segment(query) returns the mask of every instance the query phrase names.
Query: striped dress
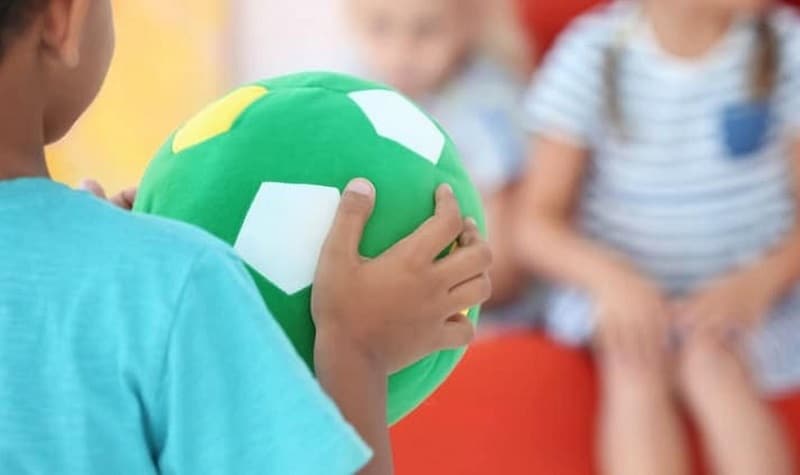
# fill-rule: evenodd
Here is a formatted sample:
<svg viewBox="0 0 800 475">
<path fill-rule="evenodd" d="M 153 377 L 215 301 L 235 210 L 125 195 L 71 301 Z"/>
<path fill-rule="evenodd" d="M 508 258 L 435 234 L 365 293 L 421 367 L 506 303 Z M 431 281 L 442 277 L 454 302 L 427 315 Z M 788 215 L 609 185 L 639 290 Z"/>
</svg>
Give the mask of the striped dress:
<svg viewBox="0 0 800 475">
<path fill-rule="evenodd" d="M 800 19 L 790 10 L 778 9 L 770 17 L 781 43 L 780 82 L 770 102 L 754 102 L 750 89 L 751 66 L 757 45 L 756 26 L 753 18 L 738 19 L 721 42 L 702 59 L 689 61 L 675 57 L 660 48 L 638 2 L 622 0 L 576 19 L 552 52 L 531 89 L 526 105 L 531 132 L 586 147 L 592 154 L 575 224 L 585 235 L 622 254 L 673 297 L 684 295 L 713 279 L 762 257 L 792 230 L 796 210 L 790 161 L 790 145 L 800 138 Z M 750 344 L 756 372 L 765 390 L 775 392 L 800 387 L 800 286 L 781 302 Z M 581 345 L 589 339 L 596 323 L 591 299 L 579 289 L 553 288 L 544 322 L 558 340 Z M 624 126 L 621 133 L 607 114 L 603 68 L 605 51 L 613 45 L 621 50 L 618 78 Z"/>
</svg>

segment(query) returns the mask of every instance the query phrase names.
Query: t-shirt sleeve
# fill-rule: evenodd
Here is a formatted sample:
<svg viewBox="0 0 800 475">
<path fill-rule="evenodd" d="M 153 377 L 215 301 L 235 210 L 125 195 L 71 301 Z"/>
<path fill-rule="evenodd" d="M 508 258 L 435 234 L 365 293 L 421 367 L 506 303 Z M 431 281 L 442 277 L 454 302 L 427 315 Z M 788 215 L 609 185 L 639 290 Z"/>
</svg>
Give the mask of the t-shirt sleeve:
<svg viewBox="0 0 800 475">
<path fill-rule="evenodd" d="M 782 47 L 781 67 L 782 71 L 780 77 L 782 81 L 778 103 L 782 105 L 785 120 L 790 138 L 800 141 L 800 16 L 793 10 L 787 7 L 778 13 L 777 26 L 779 36 Z"/>
<path fill-rule="evenodd" d="M 525 100 L 526 126 L 530 133 L 567 141 L 580 146 L 590 146 L 600 124 L 603 101 L 603 65 L 606 48 L 609 43 L 607 33 L 609 20 L 604 15 L 593 13 L 576 20 L 562 35 L 534 79 Z"/>
<path fill-rule="evenodd" d="M 464 161 L 475 163 L 477 168 L 475 182 L 482 192 L 491 193 L 497 191 L 515 181 L 522 173 L 525 155 L 525 135 L 519 125 L 518 118 L 510 108 L 499 108 L 481 110 L 475 118 L 474 132 L 468 139 L 472 145 L 472 149 L 463 153 L 468 157 Z"/>
<path fill-rule="evenodd" d="M 165 357 L 163 381 L 159 396 L 161 415 L 160 453 L 157 461 L 162 474 L 228 473 L 233 474 L 313 474 L 350 475 L 362 468 L 372 454 L 352 427 L 346 423 L 334 403 L 325 395 L 276 322 L 269 314 L 252 280 L 242 265 L 234 257 L 208 252 L 196 261 L 183 289 Z"/>
<path fill-rule="evenodd" d="M 519 91 L 519 87 L 514 88 L 509 82 L 483 89 L 480 103 L 470 105 L 466 100 L 464 107 L 455 108 L 447 125 L 459 149 L 463 161 L 475 183 L 482 193 L 489 195 L 511 183 L 521 175 L 525 154 L 525 135 L 518 112 L 520 99 L 510 91 Z M 498 91 L 501 86 L 504 90 Z"/>
</svg>

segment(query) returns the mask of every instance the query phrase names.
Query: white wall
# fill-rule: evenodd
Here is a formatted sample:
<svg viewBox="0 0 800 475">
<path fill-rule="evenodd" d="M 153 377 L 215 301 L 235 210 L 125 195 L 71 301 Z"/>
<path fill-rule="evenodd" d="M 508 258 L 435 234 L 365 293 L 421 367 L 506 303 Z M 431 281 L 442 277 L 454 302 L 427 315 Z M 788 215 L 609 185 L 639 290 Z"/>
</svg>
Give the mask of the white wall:
<svg viewBox="0 0 800 475">
<path fill-rule="evenodd" d="M 340 69 L 346 62 L 347 40 L 342 27 L 341 14 L 343 0 L 236 0 L 232 21 L 235 26 L 233 33 L 234 68 L 233 81 L 239 83 L 301 70 L 316 69 Z"/>
</svg>

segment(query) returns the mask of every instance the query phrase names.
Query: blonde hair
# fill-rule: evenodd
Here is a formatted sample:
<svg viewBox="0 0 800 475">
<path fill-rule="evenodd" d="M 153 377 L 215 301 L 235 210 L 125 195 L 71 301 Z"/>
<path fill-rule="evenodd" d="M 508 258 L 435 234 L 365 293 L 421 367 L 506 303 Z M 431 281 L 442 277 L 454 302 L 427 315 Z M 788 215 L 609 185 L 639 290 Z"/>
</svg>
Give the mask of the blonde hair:
<svg viewBox="0 0 800 475">
<path fill-rule="evenodd" d="M 779 37 L 771 21 L 770 12 L 765 12 L 758 19 L 756 23 L 756 31 L 758 44 L 752 59 L 752 75 L 750 79 L 750 90 L 752 99 L 756 101 L 765 101 L 770 99 L 774 92 L 777 85 L 780 66 L 780 42 Z M 604 56 L 603 73 L 605 108 L 608 116 L 617 130 L 625 134 L 625 119 L 621 101 L 621 94 L 619 80 L 619 73 L 623 57 L 624 42 L 618 41 L 607 48 Z"/>
</svg>

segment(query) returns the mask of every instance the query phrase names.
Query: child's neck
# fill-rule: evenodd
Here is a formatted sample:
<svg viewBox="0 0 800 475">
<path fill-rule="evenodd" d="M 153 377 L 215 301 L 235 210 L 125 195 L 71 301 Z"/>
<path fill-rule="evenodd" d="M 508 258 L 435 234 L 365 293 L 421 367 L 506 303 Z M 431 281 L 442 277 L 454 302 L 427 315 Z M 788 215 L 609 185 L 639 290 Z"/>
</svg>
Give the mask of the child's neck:
<svg viewBox="0 0 800 475">
<path fill-rule="evenodd" d="M 49 176 L 45 160 L 43 145 L 44 141 L 41 99 L 31 83 L 10 71 L 13 66 L 0 64 L 0 180 L 28 177 L 45 177 Z"/>
<path fill-rule="evenodd" d="M 666 51 L 677 56 L 688 58 L 694 58 L 702 56 L 714 48 L 725 35 L 729 29 L 734 19 L 734 12 L 722 9 L 698 5 L 692 0 L 645 0 L 645 11 L 660 44 Z"/>
<path fill-rule="evenodd" d="M 49 177 L 49 172 L 47 168 L 43 149 L 34 155 L 16 152 L 0 146 L 0 181 L 20 178 L 35 177 Z"/>
</svg>

